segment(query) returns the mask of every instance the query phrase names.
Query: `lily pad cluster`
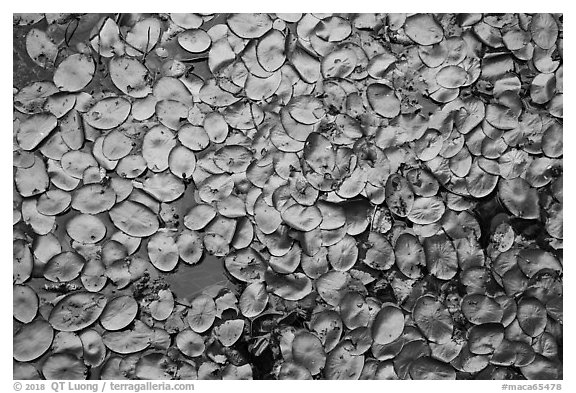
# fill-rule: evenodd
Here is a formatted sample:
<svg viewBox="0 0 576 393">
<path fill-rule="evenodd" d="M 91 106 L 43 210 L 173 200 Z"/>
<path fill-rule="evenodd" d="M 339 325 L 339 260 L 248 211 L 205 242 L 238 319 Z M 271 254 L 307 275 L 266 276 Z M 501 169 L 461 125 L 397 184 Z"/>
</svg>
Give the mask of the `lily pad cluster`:
<svg viewBox="0 0 576 393">
<path fill-rule="evenodd" d="M 14 32 L 13 201 L 14 379 L 562 379 L 563 25 L 560 14 L 292 14 L 14 14 Z M 230 285 L 213 286 L 186 299 L 175 294 L 163 277 L 169 272 L 203 263 L 223 263 Z"/>
</svg>

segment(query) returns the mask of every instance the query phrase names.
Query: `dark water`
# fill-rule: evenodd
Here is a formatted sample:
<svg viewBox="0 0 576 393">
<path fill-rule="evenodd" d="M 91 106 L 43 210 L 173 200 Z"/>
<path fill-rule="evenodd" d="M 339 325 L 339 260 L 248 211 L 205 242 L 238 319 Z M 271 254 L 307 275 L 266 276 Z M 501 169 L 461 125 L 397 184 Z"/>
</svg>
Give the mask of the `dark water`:
<svg viewBox="0 0 576 393">
<path fill-rule="evenodd" d="M 177 300 L 183 304 L 187 304 L 191 298 L 213 285 L 219 285 L 223 286 L 230 285 L 226 277 L 223 258 L 221 258 L 209 255 L 205 250 L 203 259 L 197 265 L 188 265 L 181 260 L 173 271 L 166 273 L 162 272 L 158 272 L 158 276 L 165 280 L 169 285 Z M 176 211 L 178 215 L 179 228 L 183 228 L 184 217 L 196 203 L 194 196 L 194 192 L 195 188 L 193 184 L 188 184 L 184 193 L 180 198 L 170 204 Z M 141 245 L 141 250 L 145 248 Z"/>
<path fill-rule="evenodd" d="M 226 277 L 223 259 L 208 255 L 207 254 L 199 264 L 195 265 L 190 265 L 180 262 L 174 271 L 160 275 L 169 285 L 177 300 L 183 304 L 188 304 L 193 297 L 204 291 L 216 286 L 223 287 L 232 287 L 233 285 Z"/>
</svg>

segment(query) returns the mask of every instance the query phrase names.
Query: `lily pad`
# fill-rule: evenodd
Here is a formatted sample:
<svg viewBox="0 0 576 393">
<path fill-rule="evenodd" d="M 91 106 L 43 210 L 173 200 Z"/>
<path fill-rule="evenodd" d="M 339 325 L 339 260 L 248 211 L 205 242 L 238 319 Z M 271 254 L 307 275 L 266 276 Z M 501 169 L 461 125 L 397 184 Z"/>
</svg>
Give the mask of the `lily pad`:
<svg viewBox="0 0 576 393">
<path fill-rule="evenodd" d="M 56 69 L 53 77 L 54 83 L 61 91 L 68 91 L 73 92 L 81 90 L 91 82 L 94 76 L 96 68 L 94 61 L 90 55 L 78 54 L 73 54 L 62 61 Z"/>
<path fill-rule="evenodd" d="M 320 339 L 312 333 L 303 332 L 298 334 L 297 334 L 292 342 L 292 355 L 295 362 L 307 368 L 311 375 L 316 375 L 323 369 L 326 361 L 326 355 Z"/>
<path fill-rule="evenodd" d="M 50 324 L 43 320 L 39 319 L 23 326 L 15 333 L 13 340 L 13 345 L 14 349 L 13 354 L 14 359 L 18 361 L 25 362 L 37 359 L 49 349 L 52 343 L 54 332 Z"/>
<path fill-rule="evenodd" d="M 432 15 L 428 14 L 417 14 L 406 18 L 404 29 L 407 36 L 419 45 L 432 45 L 440 42 L 444 37 L 444 33 L 441 25 L 436 21 Z"/>
<path fill-rule="evenodd" d="M 100 317 L 100 322 L 105 329 L 109 331 L 120 330 L 128 326 L 135 318 L 139 309 L 138 304 L 130 295 L 123 295 L 112 299 L 107 303 Z"/>
<path fill-rule="evenodd" d="M 141 63 L 137 59 L 128 57 L 115 57 L 110 62 L 110 77 L 115 86 L 124 93 L 135 98 L 143 98 L 150 94 L 152 90 L 149 81 L 151 77 L 148 69 Z"/>
<path fill-rule="evenodd" d="M 418 327 L 427 338 L 431 341 L 440 344 L 448 342 L 452 336 L 453 328 L 453 321 L 448 311 L 444 305 L 437 300 L 430 296 L 423 296 L 419 298 L 414 306 L 413 313 L 413 317 Z"/>
<path fill-rule="evenodd" d="M 68 353 L 56 353 L 47 358 L 42 367 L 42 372 L 45 378 L 51 380 L 82 380 L 86 379 L 87 373 L 86 365 L 78 358 L 72 354 Z"/>
<path fill-rule="evenodd" d="M 392 306 L 385 306 L 377 314 L 372 325 L 372 336 L 375 342 L 382 345 L 391 343 L 400 337 L 404 329 L 404 316 L 402 312 L 399 308 Z"/>
<path fill-rule="evenodd" d="M 108 97 L 99 101 L 86 113 L 85 118 L 86 122 L 91 126 L 98 129 L 105 130 L 112 129 L 124 123 L 130 113 L 131 105 L 127 99 L 120 97 Z"/>
<path fill-rule="evenodd" d="M 107 298 L 103 295 L 85 292 L 78 292 L 69 294 L 57 303 L 50 314 L 49 321 L 52 326 L 59 331 L 72 332 L 84 329 L 94 323 L 100 316 L 107 302 Z"/>
<path fill-rule="evenodd" d="M 214 323 L 216 315 L 216 306 L 212 298 L 206 295 L 200 295 L 191 300 L 191 308 L 188 312 L 187 317 L 187 321 L 192 330 L 197 333 L 202 333 L 209 329 Z"/>
<path fill-rule="evenodd" d="M 140 203 L 129 201 L 125 201 L 113 207 L 109 212 L 110 218 L 116 227 L 124 232 L 128 235 L 138 237 L 145 237 L 156 233 L 159 227 L 158 218 L 150 209 Z"/>
</svg>

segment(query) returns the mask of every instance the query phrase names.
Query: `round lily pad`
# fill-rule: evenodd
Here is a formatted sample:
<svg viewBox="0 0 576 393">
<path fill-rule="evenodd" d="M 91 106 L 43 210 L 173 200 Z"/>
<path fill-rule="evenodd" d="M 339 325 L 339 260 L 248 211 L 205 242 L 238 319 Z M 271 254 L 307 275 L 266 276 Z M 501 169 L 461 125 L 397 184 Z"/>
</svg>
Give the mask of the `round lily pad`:
<svg viewBox="0 0 576 393">
<path fill-rule="evenodd" d="M 200 295 L 191 300 L 191 307 L 187 315 L 187 321 L 192 330 L 198 333 L 202 333 L 211 327 L 214 322 L 216 315 L 216 306 L 212 298 L 206 295 Z"/>
<path fill-rule="evenodd" d="M 86 379 L 87 373 L 86 365 L 78 358 L 72 354 L 68 353 L 56 353 L 47 358 L 42 367 L 42 373 L 46 379 L 55 380 L 82 380 Z"/>
<path fill-rule="evenodd" d="M 432 15 L 428 14 L 416 14 L 405 19 L 404 29 L 407 36 L 419 45 L 432 45 L 440 42 L 444 37 L 444 33 L 441 25 L 436 21 Z"/>
<path fill-rule="evenodd" d="M 295 362 L 307 368 L 311 375 L 315 375 L 319 373 L 325 365 L 326 357 L 323 346 L 318 337 L 311 333 L 305 332 L 297 334 L 292 342 L 292 355 Z"/>
<path fill-rule="evenodd" d="M 43 320 L 39 319 L 23 326 L 15 333 L 13 340 L 13 356 L 15 360 L 25 362 L 37 359 L 49 349 L 52 343 L 54 332 L 49 323 Z"/>
<path fill-rule="evenodd" d="M 449 341 L 452 335 L 453 329 L 453 320 L 445 306 L 437 300 L 430 296 L 423 296 L 419 298 L 414 306 L 413 312 L 413 317 L 418 327 L 429 340 L 439 344 L 445 343 Z"/>
</svg>

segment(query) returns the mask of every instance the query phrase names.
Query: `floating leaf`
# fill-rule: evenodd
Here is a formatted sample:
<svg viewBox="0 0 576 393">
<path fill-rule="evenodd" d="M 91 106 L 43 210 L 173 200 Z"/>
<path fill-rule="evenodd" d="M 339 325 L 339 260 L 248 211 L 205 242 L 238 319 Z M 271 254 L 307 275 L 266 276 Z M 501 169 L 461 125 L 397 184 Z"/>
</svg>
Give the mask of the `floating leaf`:
<svg viewBox="0 0 576 393">
<path fill-rule="evenodd" d="M 266 71 L 273 72 L 279 69 L 283 64 L 286 58 L 284 51 L 285 43 L 285 37 L 279 30 L 272 29 L 261 38 L 258 42 L 256 49 L 258 62 Z"/>
<path fill-rule="evenodd" d="M 26 324 L 32 322 L 38 311 L 39 303 L 39 299 L 37 294 L 31 287 L 24 285 L 13 285 L 13 315 L 16 320 Z"/>
<path fill-rule="evenodd" d="M 228 320 L 217 326 L 214 329 L 215 334 L 219 341 L 226 347 L 233 345 L 239 338 L 244 328 L 244 320 L 240 319 L 234 320 Z"/>
<path fill-rule="evenodd" d="M 267 269 L 265 276 L 267 287 L 272 293 L 286 300 L 291 300 L 295 301 L 303 298 L 309 294 L 312 290 L 312 282 L 307 276 L 301 273 L 293 273 L 285 275 L 277 274 Z"/>
<path fill-rule="evenodd" d="M 313 334 L 306 332 L 301 332 L 295 336 L 292 342 L 292 355 L 295 362 L 302 365 L 307 368 L 311 375 L 316 375 L 323 369 L 326 361 L 326 357 L 323 346 L 318 337 Z"/>
<path fill-rule="evenodd" d="M 356 262 L 358 257 L 358 248 L 355 239 L 347 234 L 344 238 L 334 245 L 328 247 L 328 259 L 331 265 L 335 270 L 342 271 L 346 271 L 352 268 Z"/>
<path fill-rule="evenodd" d="M 550 14 L 539 13 L 534 15 L 530 23 L 530 32 L 535 43 L 540 47 L 544 49 L 551 49 L 556 42 L 559 30 L 556 22 Z"/>
<path fill-rule="evenodd" d="M 113 189 L 99 184 L 89 184 L 80 188 L 74 192 L 71 205 L 73 209 L 77 210 L 82 213 L 89 214 L 98 214 L 110 210 L 115 205 L 117 196 Z"/>
<path fill-rule="evenodd" d="M 62 252 L 51 258 L 47 263 L 44 270 L 44 277 L 50 281 L 59 282 L 66 282 L 75 279 L 80 273 L 84 266 L 85 262 L 84 258 L 78 254 L 73 252 Z"/>
<path fill-rule="evenodd" d="M 264 234 L 270 234 L 276 231 L 282 222 L 282 218 L 279 212 L 273 207 L 268 205 L 261 195 L 256 201 L 254 207 L 254 216 L 256 224 Z M 314 221 L 309 219 L 305 219 L 304 223 L 309 225 L 314 223 Z"/>
<path fill-rule="evenodd" d="M 127 48 L 127 53 L 132 56 L 136 56 L 148 53 L 152 50 L 160 38 L 161 28 L 161 24 L 159 20 L 155 18 L 147 18 L 139 21 L 135 24 L 133 26 L 126 36 L 126 41 L 129 45 Z"/>
<path fill-rule="evenodd" d="M 324 372 L 327 379 L 336 380 L 348 380 L 359 379 L 364 363 L 364 355 L 355 355 L 351 353 L 353 349 L 353 345 L 349 340 L 344 340 L 338 345 L 327 355 L 326 361 L 326 365 Z"/>
<path fill-rule="evenodd" d="M 23 326 L 15 333 L 13 340 L 13 356 L 15 360 L 25 362 L 35 360 L 45 353 L 50 347 L 52 343 L 54 332 L 50 324 L 43 320 L 39 319 Z"/>
<path fill-rule="evenodd" d="M 117 127 L 126 121 L 131 109 L 131 104 L 127 99 L 119 97 L 108 97 L 97 102 L 85 115 L 85 119 L 88 124 L 95 128 L 105 130 L 111 129 Z"/>
<path fill-rule="evenodd" d="M 106 234 L 106 227 L 98 216 L 87 214 L 80 214 L 69 220 L 66 225 L 66 231 L 71 238 L 79 242 L 92 244 L 98 242 L 104 238 Z"/>
<path fill-rule="evenodd" d="M 404 178 L 396 174 L 388 177 L 385 190 L 386 202 L 389 209 L 395 214 L 401 217 L 406 217 L 410 212 L 414 203 L 414 195 L 411 189 L 409 182 Z"/>
<path fill-rule="evenodd" d="M 265 285 L 261 283 L 256 282 L 247 286 L 241 296 L 239 302 L 240 309 L 243 315 L 249 318 L 255 317 L 262 313 L 268 304 L 268 294 Z"/>
<path fill-rule="evenodd" d="M 442 28 L 431 14 L 417 14 L 407 18 L 404 27 L 407 36 L 419 45 L 432 45 L 440 42 L 444 37 L 444 33 Z"/>
<path fill-rule="evenodd" d="M 132 328 L 113 332 L 105 332 L 102 337 L 103 341 L 107 348 L 117 353 L 124 354 L 128 354 L 141 351 L 147 348 L 151 343 L 152 333 L 152 329 L 142 322 L 136 319 Z"/>
<path fill-rule="evenodd" d="M 100 317 L 100 322 L 105 329 L 110 331 L 119 330 L 125 328 L 133 321 L 137 314 L 139 308 L 137 303 L 130 295 L 123 295 L 112 299 L 107 303 Z"/>
<path fill-rule="evenodd" d="M 502 320 L 504 312 L 499 304 L 494 300 L 482 294 L 473 294 L 465 296 L 462 300 L 461 309 L 466 319 L 475 324 L 498 323 Z"/>
<path fill-rule="evenodd" d="M 394 90 L 388 86 L 383 84 L 372 84 L 367 87 L 366 94 L 369 102 L 373 110 L 380 115 L 387 118 L 394 118 L 400 113 L 400 101 L 396 96 Z"/>
<path fill-rule="evenodd" d="M 87 371 L 86 367 L 82 360 L 69 353 L 56 353 L 47 358 L 42 367 L 42 373 L 46 379 L 55 380 L 82 380 L 86 379 Z"/>
<path fill-rule="evenodd" d="M 438 360 L 428 357 L 420 357 L 413 362 L 410 367 L 410 375 L 415 380 L 456 380 L 456 371 L 449 365 Z"/>
<path fill-rule="evenodd" d="M 314 124 L 321 120 L 325 115 L 326 111 L 322 103 L 319 99 L 311 96 L 300 96 L 292 99 L 286 106 L 290 115 L 298 122 L 305 124 Z"/>
<path fill-rule="evenodd" d="M 45 68 L 49 68 L 53 66 L 56 60 L 58 53 L 58 47 L 44 31 L 34 28 L 32 28 L 26 36 L 26 49 L 28 54 L 33 61 L 41 67 Z"/>
<path fill-rule="evenodd" d="M 492 354 L 500 345 L 504 337 L 504 327 L 499 324 L 483 324 L 474 326 L 468 331 L 469 349 L 471 353 L 478 354 Z"/>
<path fill-rule="evenodd" d="M 80 338 L 82 342 L 83 352 L 83 356 L 85 364 L 92 367 L 97 367 L 101 365 L 104 361 L 106 357 L 106 348 L 103 342 L 101 335 L 97 332 L 91 329 L 87 329 L 80 334 Z"/>
<path fill-rule="evenodd" d="M 282 219 L 291 227 L 298 230 L 306 232 L 310 231 L 319 226 L 322 220 L 322 215 L 319 209 L 314 206 L 303 206 L 298 204 L 294 204 L 282 212 Z"/>
<path fill-rule="evenodd" d="M 536 357 L 528 366 L 521 367 L 521 371 L 524 376 L 529 379 L 534 380 L 546 380 L 557 379 L 560 377 L 558 368 L 558 364 L 552 360 L 540 355 L 536 355 Z"/>
<path fill-rule="evenodd" d="M 328 173 L 334 168 L 336 161 L 336 156 L 331 144 L 327 138 L 317 133 L 312 133 L 307 137 L 304 149 L 304 159 L 306 160 L 313 170 L 319 173 Z"/>
<path fill-rule="evenodd" d="M 267 14 L 257 13 L 241 13 L 239 14 L 233 14 L 227 18 L 228 25 L 233 32 L 242 38 L 257 38 L 263 36 L 266 32 L 272 28 L 272 22 Z"/>
<path fill-rule="evenodd" d="M 251 160 L 251 152 L 247 148 L 240 146 L 229 145 L 223 147 L 216 152 L 214 158 L 214 163 L 223 170 L 232 173 L 236 173 L 245 172 Z"/>
<path fill-rule="evenodd" d="M 124 93 L 135 98 L 142 98 L 147 96 L 152 90 L 148 83 L 150 76 L 148 69 L 141 63 L 137 59 L 128 57 L 116 57 L 110 60 L 110 77 L 115 86 Z"/>
<path fill-rule="evenodd" d="M 315 281 L 318 292 L 321 298 L 329 304 L 335 306 L 339 304 L 341 299 L 344 295 L 343 292 L 350 283 L 350 277 L 346 272 L 330 271 L 321 276 Z"/>
<path fill-rule="evenodd" d="M 47 190 L 49 183 L 48 175 L 44 161 L 38 157 L 34 156 L 34 163 L 28 168 L 17 168 L 15 172 L 15 182 L 16 188 L 22 197 L 28 197 L 40 194 Z"/>
<path fill-rule="evenodd" d="M 521 218 L 530 219 L 534 219 L 539 217 L 538 196 L 536 189 L 532 188 L 526 181 L 520 178 L 516 178 L 511 180 L 500 180 L 498 187 L 498 195 L 506 207 L 515 215 Z"/>
<path fill-rule="evenodd" d="M 357 58 L 355 52 L 351 49 L 344 48 L 331 52 L 323 58 L 323 61 L 321 67 L 322 75 L 326 78 L 344 78 L 350 75 L 354 70 L 357 64 Z"/>
<path fill-rule="evenodd" d="M 296 363 L 285 361 L 282 365 L 279 371 L 278 376 L 278 380 L 312 380 L 312 377 L 310 373 L 307 368 Z"/>
<path fill-rule="evenodd" d="M 201 259 L 203 255 L 203 245 L 202 240 L 198 234 L 192 231 L 183 231 L 179 236 L 176 243 L 178 249 L 179 257 L 186 263 L 190 264 L 194 264 L 198 263 Z"/>
<path fill-rule="evenodd" d="M 394 247 L 395 261 L 401 272 L 410 278 L 419 278 L 422 274 L 421 269 L 425 266 L 426 262 L 424 249 L 416 237 L 408 233 L 404 233 L 399 236 Z"/>
<path fill-rule="evenodd" d="M 445 88 L 457 88 L 463 86 L 467 81 L 468 75 L 464 69 L 458 66 L 453 65 L 449 65 L 441 69 L 436 76 L 436 80 L 439 85 Z"/>
<path fill-rule="evenodd" d="M 140 237 L 144 237 L 152 235 L 158 230 L 159 226 L 158 220 L 155 214 L 142 204 L 130 201 L 125 201 L 113 207 L 109 212 L 110 218 L 116 227 L 131 236 Z"/>
<path fill-rule="evenodd" d="M 376 343 L 384 345 L 392 342 L 399 338 L 404 329 L 404 316 L 402 312 L 399 308 L 392 306 L 385 306 L 377 314 L 372 325 L 372 337 Z"/>
<path fill-rule="evenodd" d="M 242 281 L 249 282 L 258 281 L 262 281 L 266 267 L 263 258 L 257 252 L 250 248 L 244 250 L 240 250 L 226 257 L 225 262 L 226 269 L 236 278 Z"/>
<path fill-rule="evenodd" d="M 345 325 L 350 329 L 354 329 L 367 326 L 371 318 L 369 305 L 361 294 L 354 292 L 348 292 L 342 299 L 340 303 L 340 315 Z M 326 339 L 327 338 L 327 334 L 323 334 L 319 337 Z M 317 323 L 316 328 L 320 326 Z M 320 319 L 324 321 L 324 318 Z"/>
<path fill-rule="evenodd" d="M 458 257 L 454 246 L 451 240 L 447 236 L 442 234 L 426 238 L 424 242 L 424 251 L 426 259 L 427 267 L 431 274 L 440 279 L 446 280 L 450 279 L 456 275 L 458 268 Z"/>
<path fill-rule="evenodd" d="M 156 268 L 162 271 L 170 271 L 174 269 L 178 263 L 179 253 L 176 243 L 172 237 L 167 234 L 162 232 L 158 232 L 149 238 L 147 249 L 150 260 Z"/>
<path fill-rule="evenodd" d="M 546 311 L 544 307 L 537 299 L 531 298 L 526 298 L 519 301 L 517 314 L 518 322 L 523 331 L 530 336 L 535 337 L 541 334 L 544 330 L 546 326 Z"/>
<path fill-rule="evenodd" d="M 13 277 L 14 283 L 19 284 L 23 283 L 30 278 L 33 269 L 34 263 L 34 258 L 29 246 L 24 240 L 18 239 L 13 242 Z"/>
<path fill-rule="evenodd" d="M 49 322 L 55 329 L 66 332 L 81 330 L 89 326 L 99 318 L 107 302 L 106 297 L 100 294 L 89 293 L 85 292 L 78 292 L 69 294 L 57 303 L 50 314 Z"/>
<path fill-rule="evenodd" d="M 428 339 L 436 343 L 441 344 L 448 342 L 452 336 L 453 326 L 453 321 L 448 311 L 444 305 L 432 297 L 430 296 L 423 296 L 419 298 L 414 306 L 413 313 L 414 320 L 419 328 Z"/>
<path fill-rule="evenodd" d="M 202 333 L 209 329 L 214 322 L 216 315 L 216 306 L 212 298 L 206 295 L 199 295 L 192 300 L 187 316 L 187 321 L 192 330 L 197 333 Z"/>
<path fill-rule="evenodd" d="M 174 300 L 172 292 L 170 290 L 162 289 L 156 294 L 158 298 L 152 301 L 149 306 L 151 316 L 156 320 L 161 321 L 165 320 L 169 317 L 172 312 L 174 308 Z"/>
<path fill-rule="evenodd" d="M 416 224 L 425 225 L 435 223 L 441 218 L 445 211 L 445 206 L 442 200 L 436 197 L 423 197 L 415 199 L 411 210 L 408 215 L 409 220 Z"/>
<path fill-rule="evenodd" d="M 210 37 L 204 30 L 198 29 L 192 29 L 184 32 L 178 35 L 178 42 L 180 46 L 189 52 L 194 53 L 200 53 L 208 50 L 212 42 Z"/>
<path fill-rule="evenodd" d="M 55 71 L 53 80 L 55 85 L 62 91 L 68 91 L 73 92 L 81 90 L 91 82 L 95 72 L 96 68 L 94 61 L 91 56 L 89 56 L 82 54 L 73 54 L 65 59 L 60 63 Z"/>
<path fill-rule="evenodd" d="M 112 57 L 116 52 L 123 53 L 123 44 L 120 39 L 120 32 L 118 26 L 112 18 L 107 17 L 100 20 L 92 30 L 91 35 L 93 37 L 90 41 L 93 49 L 100 55 L 104 57 Z"/>
<path fill-rule="evenodd" d="M 143 190 L 160 202 L 171 202 L 179 198 L 185 192 L 185 187 L 182 183 L 179 178 L 170 173 L 161 173 L 159 174 L 154 174 L 146 179 L 143 184 Z"/>
<path fill-rule="evenodd" d="M 57 124 L 57 118 L 53 115 L 49 113 L 39 113 L 28 118 L 21 123 L 17 133 L 16 138 L 21 148 L 28 151 L 34 149 L 44 140 L 48 137 Z"/>
<path fill-rule="evenodd" d="M 192 357 L 200 356 L 204 353 L 205 349 L 205 345 L 202 336 L 189 329 L 185 329 L 179 333 L 176 337 L 176 344 L 178 348 L 181 352 L 187 356 Z"/>
</svg>

